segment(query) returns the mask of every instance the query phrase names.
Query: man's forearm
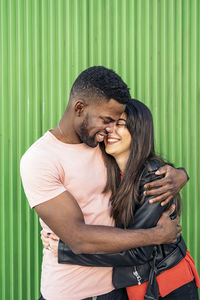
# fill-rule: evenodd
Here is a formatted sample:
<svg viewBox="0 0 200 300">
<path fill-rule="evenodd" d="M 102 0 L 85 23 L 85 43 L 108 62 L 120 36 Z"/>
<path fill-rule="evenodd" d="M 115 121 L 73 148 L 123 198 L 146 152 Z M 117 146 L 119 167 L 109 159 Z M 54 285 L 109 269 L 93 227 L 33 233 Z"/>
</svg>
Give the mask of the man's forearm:
<svg viewBox="0 0 200 300">
<path fill-rule="evenodd" d="M 69 246 L 75 254 L 86 253 L 107 253 L 118 252 L 132 248 L 156 244 L 161 244 L 163 241 L 163 236 L 161 232 L 157 228 L 133 230 L 125 230 L 117 228 L 112 228 L 107 226 L 103 226 L 87 225 L 84 224 L 79 227 L 79 231 L 75 234 L 73 239 L 71 240 L 67 237 L 64 236 L 60 238 Z"/>
<path fill-rule="evenodd" d="M 35 207 L 38 214 L 41 218 L 57 236 L 71 248 L 73 252 L 77 254 L 84 253 L 107 253 L 118 252 L 132 248 L 154 244 L 171 243 L 176 241 L 177 233 L 177 220 L 170 220 L 169 216 L 167 212 L 163 213 L 161 220 L 160 225 L 151 229 L 125 230 L 108 226 L 90 225 L 85 224 L 83 214 L 73 196 L 66 192 L 53 199 L 45 202 Z"/>
</svg>

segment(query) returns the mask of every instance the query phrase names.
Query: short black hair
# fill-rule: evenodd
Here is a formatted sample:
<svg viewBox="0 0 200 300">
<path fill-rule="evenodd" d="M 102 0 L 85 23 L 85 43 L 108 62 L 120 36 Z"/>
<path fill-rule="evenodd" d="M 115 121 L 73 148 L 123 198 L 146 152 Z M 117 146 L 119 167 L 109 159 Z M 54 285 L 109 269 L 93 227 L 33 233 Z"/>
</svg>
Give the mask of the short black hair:
<svg viewBox="0 0 200 300">
<path fill-rule="evenodd" d="M 106 68 L 102 66 L 94 66 L 85 70 L 78 76 L 73 85 L 70 94 L 70 100 L 78 96 L 86 100 L 95 94 L 99 98 L 105 98 L 108 102 L 112 98 L 122 104 L 127 104 L 129 100 L 131 100 L 129 89 L 126 84 L 119 75 L 112 70 Z"/>
</svg>

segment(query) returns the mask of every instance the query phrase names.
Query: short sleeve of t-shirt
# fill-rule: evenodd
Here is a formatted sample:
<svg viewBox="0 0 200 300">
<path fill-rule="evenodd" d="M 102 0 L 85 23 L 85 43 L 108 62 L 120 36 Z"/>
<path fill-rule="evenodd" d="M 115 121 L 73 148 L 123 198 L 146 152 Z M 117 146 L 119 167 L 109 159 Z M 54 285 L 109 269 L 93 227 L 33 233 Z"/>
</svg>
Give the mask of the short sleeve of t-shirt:
<svg viewBox="0 0 200 300">
<path fill-rule="evenodd" d="M 23 185 L 25 193 L 28 199 L 31 208 L 39 204 L 49 200 L 57 196 L 66 190 L 66 189 L 61 181 L 59 172 L 54 162 L 46 156 L 35 151 L 25 153 L 21 160 L 20 165 L 20 171 Z"/>
</svg>

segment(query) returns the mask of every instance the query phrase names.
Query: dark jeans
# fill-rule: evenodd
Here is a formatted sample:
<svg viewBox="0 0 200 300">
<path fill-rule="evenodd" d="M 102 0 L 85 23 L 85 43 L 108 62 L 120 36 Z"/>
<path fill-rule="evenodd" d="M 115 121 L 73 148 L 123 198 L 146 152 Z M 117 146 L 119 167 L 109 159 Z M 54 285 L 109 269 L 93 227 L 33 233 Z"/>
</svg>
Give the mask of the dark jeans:
<svg viewBox="0 0 200 300">
<path fill-rule="evenodd" d="M 197 300 L 199 299 L 198 294 L 198 290 L 196 286 L 195 282 L 194 280 L 186 284 L 175 290 L 166 296 L 164 297 L 159 297 L 159 300 L 163 299 L 164 300 Z"/>
<path fill-rule="evenodd" d="M 159 300 L 199 300 L 198 294 L 198 290 L 196 286 L 195 282 L 194 280 L 186 284 L 175 290 L 166 296 L 164 297 L 159 297 Z M 95 299 L 100 300 L 128 300 L 127 294 L 125 289 L 121 289 L 117 290 L 114 290 L 111 292 L 107 294 L 99 296 Z M 91 298 L 81 299 L 84 300 L 92 300 L 92 296 Z M 45 300 L 42 296 L 38 299 L 41 300 Z"/>
<path fill-rule="evenodd" d="M 125 287 L 124 289 L 122 289 L 114 290 L 109 293 L 103 295 L 97 296 L 96 300 L 128 300 L 128 296 L 127 295 Z M 81 300 L 92 300 L 92 297 L 83 299 Z"/>
<path fill-rule="evenodd" d="M 126 289 L 120 289 L 118 290 L 114 290 L 111 292 L 103 295 L 97 296 L 96 300 L 128 300 L 128 295 L 127 297 Z M 92 297 L 89 298 L 83 299 L 81 300 L 92 300 Z M 41 294 L 41 298 L 40 296 L 39 300 L 45 300 L 42 296 Z"/>
</svg>

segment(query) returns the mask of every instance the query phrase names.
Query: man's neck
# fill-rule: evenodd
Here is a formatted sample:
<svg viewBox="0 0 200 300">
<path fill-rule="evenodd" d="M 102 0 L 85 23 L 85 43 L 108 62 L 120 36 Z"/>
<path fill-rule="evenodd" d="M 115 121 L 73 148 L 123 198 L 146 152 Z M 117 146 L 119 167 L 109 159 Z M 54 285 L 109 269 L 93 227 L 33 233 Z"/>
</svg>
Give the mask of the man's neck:
<svg viewBox="0 0 200 300">
<path fill-rule="evenodd" d="M 80 144 L 81 142 L 72 125 L 72 122 L 70 121 L 70 117 L 68 118 L 67 119 L 65 115 L 63 117 L 58 124 L 57 127 L 52 130 L 52 132 L 56 138 L 63 142 L 63 143 L 70 144 Z"/>
</svg>

